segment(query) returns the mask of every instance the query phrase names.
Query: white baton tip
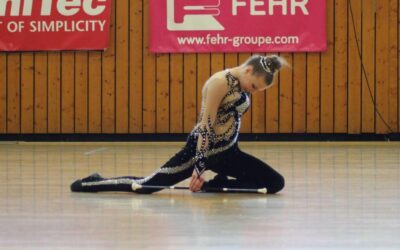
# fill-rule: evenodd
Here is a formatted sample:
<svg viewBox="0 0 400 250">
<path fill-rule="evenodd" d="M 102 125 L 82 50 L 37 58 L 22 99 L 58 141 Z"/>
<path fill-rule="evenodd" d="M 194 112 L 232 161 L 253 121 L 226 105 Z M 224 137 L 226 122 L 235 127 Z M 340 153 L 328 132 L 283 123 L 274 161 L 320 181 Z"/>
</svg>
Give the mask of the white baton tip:
<svg viewBox="0 0 400 250">
<path fill-rule="evenodd" d="M 142 188 L 142 186 L 141 185 L 136 183 L 132 183 L 131 187 L 134 192 L 136 190 Z"/>
<path fill-rule="evenodd" d="M 267 192 L 267 188 L 264 188 L 256 190 L 260 193 L 266 194 Z"/>
</svg>

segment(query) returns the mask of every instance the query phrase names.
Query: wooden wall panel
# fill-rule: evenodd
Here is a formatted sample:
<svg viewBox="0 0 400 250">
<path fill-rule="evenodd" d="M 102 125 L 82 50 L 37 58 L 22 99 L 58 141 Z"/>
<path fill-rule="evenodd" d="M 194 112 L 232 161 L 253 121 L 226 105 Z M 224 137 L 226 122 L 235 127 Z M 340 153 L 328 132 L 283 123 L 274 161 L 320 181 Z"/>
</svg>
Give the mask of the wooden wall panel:
<svg viewBox="0 0 400 250">
<path fill-rule="evenodd" d="M 184 94 L 183 95 L 183 110 L 184 128 L 184 132 L 187 133 L 191 131 L 197 120 L 197 115 L 196 117 L 197 109 L 197 89 L 196 82 L 197 68 L 196 61 L 197 63 L 197 58 L 196 54 L 185 54 L 184 56 L 183 69 L 184 77 L 183 84 L 184 82 L 183 90 Z"/>
<path fill-rule="evenodd" d="M 384 0 L 380 1 L 377 1 L 376 26 L 377 24 L 376 41 L 376 107 L 380 114 L 376 118 L 376 132 L 380 134 L 389 132 L 388 124 L 389 120 L 389 102 L 390 98 L 389 87 L 389 28 L 390 7 L 389 4 L 390 0 Z"/>
<path fill-rule="evenodd" d="M 33 53 L 23 53 L 21 56 L 21 133 L 33 133 L 34 131 L 33 127 L 34 115 L 33 109 L 34 105 L 34 57 Z"/>
<path fill-rule="evenodd" d="M 266 134 L 267 133 L 278 133 L 279 131 L 279 75 L 277 75 L 274 80 L 275 82 L 276 83 L 265 92 L 265 105 L 264 103 L 265 110 L 264 115 L 265 113 L 265 125 L 264 125 Z M 277 53 L 272 53 L 275 54 Z M 270 54 L 265 54 L 268 55 Z"/>
<path fill-rule="evenodd" d="M 335 27 L 334 28 L 335 20 L 335 0 L 327 0 L 327 37 L 328 47 L 326 51 L 321 55 L 321 109 L 320 111 L 321 115 L 320 119 L 321 133 L 333 133 L 334 129 L 334 66 L 334 43 L 335 35 L 334 37 Z"/>
<path fill-rule="evenodd" d="M 294 76 L 293 85 L 293 93 L 295 93 L 293 97 L 293 133 L 306 133 L 306 82 L 307 84 L 306 76 L 307 70 L 306 66 L 307 66 L 306 54 L 295 54 L 293 62 L 293 72 Z"/>
<path fill-rule="evenodd" d="M 224 70 L 224 54 L 222 53 L 212 53 L 211 56 L 211 75 L 216 73 L 222 70 Z"/>
<path fill-rule="evenodd" d="M 116 68 L 115 64 L 116 64 L 115 46 L 116 42 L 115 35 L 116 26 L 115 17 L 115 11 L 116 1 L 113 1 L 113 9 L 111 13 L 110 36 L 110 42 L 109 47 L 102 55 L 102 94 L 102 133 L 116 133 L 115 128 L 116 122 L 115 118 L 116 96 L 115 88 Z"/>
<path fill-rule="evenodd" d="M 308 53 L 307 56 L 307 83 L 306 90 L 307 88 L 306 99 L 307 99 L 306 103 L 306 133 L 320 133 L 320 70 L 321 66 L 320 61 L 320 53 Z"/>
<path fill-rule="evenodd" d="M 275 78 L 276 83 L 270 88 L 265 92 L 265 105 L 264 103 L 265 111 L 265 132 L 268 133 L 278 133 L 279 131 L 279 77 L 278 74 Z"/>
<path fill-rule="evenodd" d="M 102 83 L 101 70 L 102 72 L 102 58 L 100 52 L 89 52 L 88 73 L 88 133 L 101 133 L 102 129 L 101 125 L 102 117 Z"/>
<path fill-rule="evenodd" d="M 0 133 L 4 134 L 7 133 L 7 80 L 8 82 L 7 75 L 7 55 L 3 53 L 0 53 Z"/>
<path fill-rule="evenodd" d="M 279 133 L 292 133 L 293 129 L 292 111 L 293 109 L 293 69 L 288 67 L 281 69 L 279 76 Z M 286 53 L 281 55 L 289 65 L 293 65 L 293 53 Z"/>
<path fill-rule="evenodd" d="M 252 108 L 251 110 L 252 114 L 251 119 L 252 117 L 252 123 L 251 121 L 252 127 L 252 132 L 257 133 L 265 133 L 266 121 L 265 114 L 266 116 L 266 102 L 265 100 L 266 92 L 262 91 L 264 92 L 260 92 L 254 93 L 252 95 Z M 270 108 L 270 105 L 268 105 L 268 108 Z M 268 89 L 271 90 L 272 88 Z"/>
<path fill-rule="evenodd" d="M 361 59 L 359 53 L 359 47 L 361 50 L 362 28 L 362 0 L 351 0 L 352 13 L 349 13 L 348 28 L 348 73 L 349 71 L 348 80 L 348 133 L 353 134 L 359 134 L 361 131 L 361 80 L 362 73 L 361 68 Z M 347 9 L 350 11 L 350 8 Z"/>
<path fill-rule="evenodd" d="M 61 111 L 60 113 L 61 107 L 61 75 L 60 66 L 61 58 L 60 52 L 49 52 L 48 55 L 48 133 L 61 133 Z"/>
<path fill-rule="evenodd" d="M 202 94 L 202 90 L 206 82 L 210 77 L 212 75 L 211 68 L 211 55 L 207 53 L 203 53 L 205 54 L 199 54 L 197 57 L 197 92 L 196 99 L 198 104 L 197 107 L 197 116 L 199 116 L 201 109 Z"/>
<path fill-rule="evenodd" d="M 143 0 L 138 0 L 134 1 L 130 1 L 129 46 L 129 127 L 130 133 L 142 133 L 143 131 L 143 85 L 143 38 Z M 173 66 L 173 62 L 171 59 L 171 67 Z M 181 67 L 183 64 L 177 65 Z"/>
<path fill-rule="evenodd" d="M 157 121 L 156 122 L 156 133 L 169 133 L 170 127 L 170 120 L 169 118 L 170 112 L 169 102 L 170 98 L 169 83 L 170 79 L 169 74 L 169 59 L 170 59 L 168 54 L 161 54 L 156 57 L 157 64 L 157 68 L 156 91 L 157 92 L 156 101 L 157 105 L 156 110 Z"/>
<path fill-rule="evenodd" d="M 361 96 L 362 100 L 362 110 L 361 114 L 362 118 L 362 133 L 373 133 L 375 130 L 375 98 L 376 100 L 375 91 L 375 34 L 375 22 L 376 4 L 365 4 L 364 2 L 362 7 L 363 11 L 362 28 L 363 26 L 362 35 L 362 60 L 364 68 L 363 67 Z"/>
<path fill-rule="evenodd" d="M 171 54 L 170 77 L 170 125 L 171 123 L 170 132 L 173 133 L 183 133 L 183 73 L 183 55 L 179 54 Z"/>
<path fill-rule="evenodd" d="M 149 0 L 113 2 L 110 35 L 110 46 L 106 51 L 42 52 L 0 53 L 0 134 L 64 133 L 189 133 L 194 126 L 201 108 L 201 90 L 208 78 L 215 73 L 226 68 L 232 68 L 244 62 L 252 53 L 153 54 L 149 51 L 150 31 Z M 265 92 L 251 95 L 252 106 L 242 119 L 241 133 L 346 133 L 350 134 L 399 132 L 400 119 L 399 76 L 399 0 L 366 1 L 358 0 L 327 0 L 327 32 L 328 48 L 324 53 L 281 53 L 291 66 L 282 70 L 276 78 L 277 84 Z M 359 48 L 362 54 L 360 59 Z"/>
<path fill-rule="evenodd" d="M 129 61 L 129 18 L 130 14 L 129 1 L 115 1 L 116 7 L 115 23 L 116 29 L 116 49 L 116 57 L 115 64 L 116 74 L 115 72 L 116 80 L 115 98 L 116 102 L 115 110 L 116 128 L 116 133 L 129 133 Z"/>
<path fill-rule="evenodd" d="M 88 52 L 78 51 L 75 55 L 75 115 L 75 133 L 88 133 L 88 70 L 87 72 L 88 66 Z"/>
<path fill-rule="evenodd" d="M 149 15 L 149 5 L 148 1 L 144 1 L 143 34 L 143 43 L 144 48 L 143 65 L 143 69 L 144 73 L 143 78 L 143 133 L 156 133 L 156 69 L 156 62 L 154 54 L 150 53 L 149 48 L 149 39 L 150 34 L 149 29 L 150 24 L 149 23 L 150 18 Z"/>
<path fill-rule="evenodd" d="M 399 47 L 398 43 L 399 43 L 398 37 L 399 29 L 399 24 L 400 22 L 398 18 L 399 6 L 400 2 L 397 0 L 390 0 L 389 7 L 389 32 L 388 36 L 389 42 L 389 56 L 388 58 L 389 66 L 389 118 L 388 122 L 390 128 L 388 132 L 392 133 L 399 130 L 398 123 L 399 118 L 398 113 L 399 86 L 398 85 L 399 81 L 398 72 L 398 64 L 400 59 L 397 55 L 398 55 Z"/>
<path fill-rule="evenodd" d="M 334 57 L 335 63 L 334 73 L 335 78 L 334 85 L 334 133 L 347 133 L 348 101 L 348 94 L 347 90 L 348 84 L 348 52 L 347 54 L 348 48 L 347 38 L 348 36 L 348 10 L 348 0 L 335 0 L 335 53 Z"/>
<path fill-rule="evenodd" d="M 62 62 L 61 65 L 61 110 L 61 133 L 74 133 L 75 115 L 74 113 L 75 109 L 74 97 L 75 91 L 74 92 L 75 83 L 74 78 L 75 52 L 62 52 L 61 57 Z"/>
<path fill-rule="evenodd" d="M 20 133 L 20 75 L 21 57 L 20 53 L 12 53 L 7 56 L 7 133 Z"/>
<path fill-rule="evenodd" d="M 47 75 L 48 73 L 47 52 L 36 52 L 34 56 L 34 65 L 35 63 L 34 72 L 34 85 L 35 83 L 34 92 L 34 132 L 43 134 L 48 132 L 47 129 L 48 114 L 47 111 L 48 106 Z"/>
<path fill-rule="evenodd" d="M 238 59 L 238 54 L 236 53 L 226 53 L 225 56 L 225 68 L 228 69 L 236 67 L 239 64 Z"/>
</svg>

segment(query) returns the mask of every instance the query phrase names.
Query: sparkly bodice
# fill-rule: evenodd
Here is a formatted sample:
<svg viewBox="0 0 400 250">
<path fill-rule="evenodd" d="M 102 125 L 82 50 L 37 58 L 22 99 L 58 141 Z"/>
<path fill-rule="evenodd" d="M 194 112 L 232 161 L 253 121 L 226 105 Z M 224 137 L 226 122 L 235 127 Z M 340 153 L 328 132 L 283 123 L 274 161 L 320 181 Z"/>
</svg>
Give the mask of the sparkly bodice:
<svg viewBox="0 0 400 250">
<path fill-rule="evenodd" d="M 209 143 L 208 148 L 213 149 L 223 147 L 227 145 L 232 145 L 236 142 L 240 128 L 242 115 L 247 111 L 250 105 L 250 102 L 248 94 L 240 89 L 240 85 L 238 79 L 231 74 L 227 69 L 225 75 L 228 86 L 228 91 L 220 103 L 217 113 L 215 121 L 213 124 L 209 124 L 210 130 Z M 202 106 L 202 111 L 200 112 L 199 121 L 202 120 L 205 99 L 203 95 Z M 198 132 L 199 123 L 192 132 L 195 136 Z"/>
</svg>

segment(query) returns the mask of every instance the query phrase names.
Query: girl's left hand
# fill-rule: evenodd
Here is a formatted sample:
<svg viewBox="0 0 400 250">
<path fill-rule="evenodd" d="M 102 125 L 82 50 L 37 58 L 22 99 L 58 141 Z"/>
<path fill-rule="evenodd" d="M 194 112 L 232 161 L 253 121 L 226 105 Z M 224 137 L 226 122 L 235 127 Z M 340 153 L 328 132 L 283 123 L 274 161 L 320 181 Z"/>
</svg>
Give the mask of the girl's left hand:
<svg viewBox="0 0 400 250">
<path fill-rule="evenodd" d="M 189 188 L 192 192 L 196 192 L 200 191 L 205 181 L 203 177 L 202 176 L 198 176 L 196 171 L 194 170 L 192 174 L 192 178 L 190 183 Z"/>
</svg>

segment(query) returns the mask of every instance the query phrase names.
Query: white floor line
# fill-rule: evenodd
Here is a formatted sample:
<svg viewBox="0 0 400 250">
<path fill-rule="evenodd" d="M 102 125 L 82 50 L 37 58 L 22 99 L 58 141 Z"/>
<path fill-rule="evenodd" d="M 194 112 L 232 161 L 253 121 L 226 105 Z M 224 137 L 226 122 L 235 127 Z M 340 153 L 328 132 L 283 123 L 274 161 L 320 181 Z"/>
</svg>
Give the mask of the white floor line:
<svg viewBox="0 0 400 250">
<path fill-rule="evenodd" d="M 100 152 L 104 151 L 108 149 L 107 147 L 102 147 L 104 148 L 99 148 L 94 150 L 85 152 L 84 155 L 90 155 Z"/>
</svg>

